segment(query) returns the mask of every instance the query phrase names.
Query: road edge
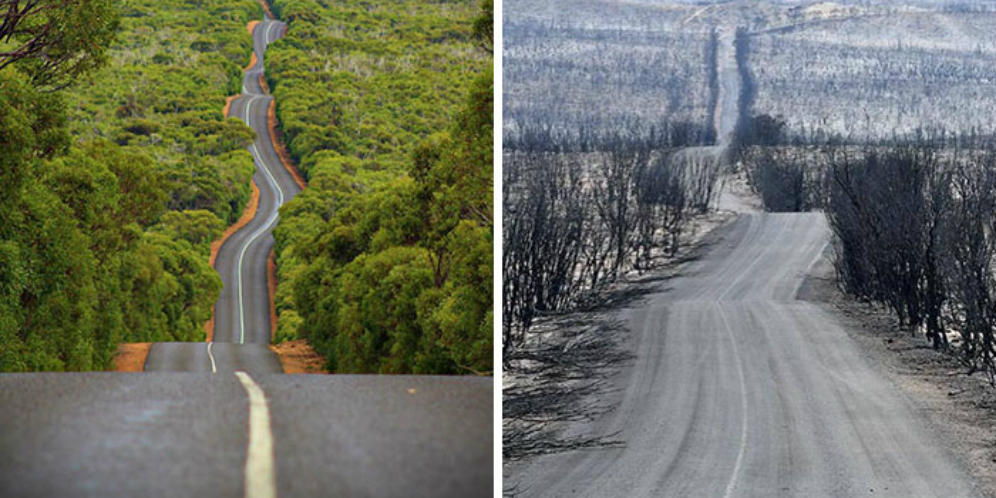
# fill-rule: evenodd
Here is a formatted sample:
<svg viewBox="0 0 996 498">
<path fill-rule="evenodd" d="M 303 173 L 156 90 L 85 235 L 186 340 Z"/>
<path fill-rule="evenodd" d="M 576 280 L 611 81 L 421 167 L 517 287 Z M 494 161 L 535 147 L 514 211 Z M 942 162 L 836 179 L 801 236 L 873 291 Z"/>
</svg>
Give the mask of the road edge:
<svg viewBox="0 0 996 498">
<path fill-rule="evenodd" d="M 115 372 L 143 372 L 152 342 L 143 342 L 141 343 L 120 343 L 112 361 Z"/>
<path fill-rule="evenodd" d="M 624 302 L 617 301 L 602 308 L 583 308 L 538 318 L 534 327 L 543 327 L 542 323 L 550 323 L 558 320 L 578 324 L 590 331 L 600 332 L 597 323 L 615 329 L 613 323 L 619 321 L 641 301 L 648 299 L 651 295 L 668 291 L 659 283 L 684 274 L 690 265 L 712 250 L 725 250 L 722 243 L 734 232 L 743 214 L 727 211 L 713 211 L 699 218 L 699 231 L 686 241 L 685 245 L 673 259 L 663 262 L 642 276 L 622 282 L 613 290 L 605 291 L 639 294 Z M 533 465 L 542 465 L 541 461 L 554 455 L 562 456 L 576 451 L 597 451 L 615 446 L 614 435 L 603 431 L 602 419 L 610 409 L 603 412 L 586 414 L 581 420 L 566 420 L 543 436 L 556 440 L 565 434 L 587 438 L 596 443 L 586 447 L 568 447 L 515 459 L 502 459 L 505 492 L 517 486 L 519 478 Z M 586 405 L 590 407 L 615 406 L 618 394 L 617 385 L 625 383 L 629 364 L 617 364 L 601 372 L 604 382 L 594 391 L 584 395 L 589 398 L 604 396 L 605 405 Z M 616 343 L 610 346 L 612 355 L 627 356 L 622 362 L 630 362 L 639 354 L 637 341 L 628 331 L 619 334 Z M 517 382 L 515 372 L 504 371 L 501 381 L 502 398 L 506 399 L 505 388 Z M 565 331 L 566 327 L 554 326 L 555 331 L 542 341 L 547 346 L 564 338 L 555 336 Z M 569 392 L 571 383 L 594 380 L 573 378 L 563 382 L 564 390 Z M 585 324 L 584 315 L 594 315 L 593 321 Z M 505 423 L 510 419 L 502 418 L 503 432 L 507 430 Z M 640 289 L 648 292 L 625 292 Z M 571 341 L 579 341 L 576 335 Z"/>
<path fill-rule="evenodd" d="M 284 168 L 290 173 L 294 180 L 302 191 L 307 188 L 307 184 L 299 170 L 294 166 L 282 140 L 282 133 L 279 132 L 277 125 L 278 121 L 275 110 L 275 98 L 271 98 L 267 113 L 268 119 L 268 125 L 271 141 L 278 156 Z"/>
<path fill-rule="evenodd" d="M 209 266 L 215 268 L 216 259 L 221 247 L 226 243 L 228 239 L 249 223 L 255 216 L 258 209 L 260 191 L 254 179 L 250 183 L 252 191 L 249 200 L 244 208 L 241 216 L 234 224 L 230 225 L 220 237 L 211 243 L 211 249 L 209 257 Z M 215 315 L 215 305 L 213 305 L 210 319 L 205 323 L 204 328 L 206 335 L 205 342 L 211 342 L 213 339 Z"/>
<path fill-rule="evenodd" d="M 926 338 L 899 327 L 895 319 L 887 310 L 862 303 L 842 293 L 837 286 L 831 261 L 825 256 L 811 269 L 797 295 L 797 299 L 818 305 L 837 319 L 848 336 L 855 343 L 870 366 L 895 386 L 919 416 L 932 436 L 974 481 L 977 491 L 987 498 L 996 498 L 996 446 L 992 442 L 992 434 L 996 434 L 996 392 L 983 378 L 966 375 L 966 369 L 955 357 L 933 350 Z"/>
<path fill-rule="evenodd" d="M 229 238 L 246 225 L 254 218 L 258 208 L 260 194 L 258 186 L 254 179 L 250 179 L 251 194 L 238 220 L 233 224 L 228 226 L 221 236 L 210 244 L 209 266 L 214 268 L 217 256 L 220 249 Z M 205 342 L 213 342 L 216 303 L 211 309 L 211 317 L 204 325 L 205 335 Z M 243 95 L 237 94 L 227 98 L 223 111 L 223 118 L 228 120 L 232 102 Z M 257 20 L 247 22 L 247 29 L 251 39 L 256 26 L 261 22 Z M 247 70 L 255 65 L 257 61 L 255 51 L 253 49 L 249 65 L 243 71 Z"/>
</svg>

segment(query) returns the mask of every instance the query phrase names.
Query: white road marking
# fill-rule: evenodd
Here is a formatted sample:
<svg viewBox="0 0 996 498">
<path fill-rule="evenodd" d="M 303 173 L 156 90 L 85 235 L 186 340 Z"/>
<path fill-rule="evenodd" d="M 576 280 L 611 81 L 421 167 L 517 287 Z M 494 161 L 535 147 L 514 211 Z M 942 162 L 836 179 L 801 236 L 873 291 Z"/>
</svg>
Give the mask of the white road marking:
<svg viewBox="0 0 996 498">
<path fill-rule="evenodd" d="M 267 400 L 263 391 L 251 378 L 247 373 L 240 371 L 234 372 L 249 396 L 249 432 L 244 483 L 244 497 L 249 498 L 276 498 L 274 457 L 270 419 Z"/>
<path fill-rule="evenodd" d="M 244 257 L 247 250 L 251 244 L 270 228 L 277 218 L 279 213 L 278 209 L 274 209 L 265 223 L 252 234 L 240 251 L 237 263 L 237 274 L 238 290 L 240 337 L 240 344 L 244 344 L 245 333 L 244 326 L 244 309 L 242 269 Z M 255 144 L 251 144 L 250 150 L 256 162 L 259 166 L 268 182 L 275 190 L 277 194 L 277 200 L 276 204 L 277 208 L 283 204 L 284 200 L 284 193 L 276 181 L 262 157 L 256 148 Z M 251 128 L 250 119 L 250 112 L 251 106 L 255 98 L 249 100 L 246 109 L 245 121 Z"/>
<path fill-rule="evenodd" d="M 277 22 L 271 22 L 268 26 L 266 30 L 266 35 L 265 40 L 267 45 L 271 43 L 271 32 L 273 27 L 277 26 Z"/>
<path fill-rule="evenodd" d="M 729 338 L 732 344 L 733 353 L 738 372 L 741 391 L 742 418 L 741 429 L 741 434 L 738 453 L 730 479 L 726 487 L 723 498 L 730 498 L 736 485 L 745 453 L 747 443 L 748 407 L 745 378 L 742 364 L 733 332 L 722 309 L 721 304 L 717 302 L 716 306 Z"/>
<path fill-rule="evenodd" d="M 247 126 L 251 127 L 250 120 L 249 115 L 250 117 L 250 112 L 251 106 L 255 99 L 254 98 L 250 98 L 247 103 L 245 109 L 245 113 L 244 120 Z"/>
<path fill-rule="evenodd" d="M 270 215 L 265 223 L 251 235 L 244 245 L 240 248 L 237 264 L 237 288 L 239 308 L 239 326 L 240 332 L 239 343 L 244 344 L 245 337 L 244 312 L 244 300 L 242 270 L 244 257 L 250 245 L 254 242 L 274 224 L 279 214 L 279 208 L 284 202 L 284 193 L 254 144 L 249 147 L 255 162 L 263 172 L 268 183 L 273 187 L 277 194 L 276 208 Z M 243 94 L 250 97 L 244 108 L 244 121 L 251 129 L 251 107 L 256 99 L 243 83 Z M 270 43 L 270 36 L 273 27 L 279 24 L 264 18 L 265 27 L 264 40 L 266 44 Z M 248 73 L 258 72 L 254 70 Z"/>
<path fill-rule="evenodd" d="M 210 360 L 212 373 L 217 373 L 216 364 L 215 360 L 212 353 L 211 349 L 213 345 L 213 342 L 209 342 L 207 346 L 207 353 L 209 357 Z"/>
</svg>

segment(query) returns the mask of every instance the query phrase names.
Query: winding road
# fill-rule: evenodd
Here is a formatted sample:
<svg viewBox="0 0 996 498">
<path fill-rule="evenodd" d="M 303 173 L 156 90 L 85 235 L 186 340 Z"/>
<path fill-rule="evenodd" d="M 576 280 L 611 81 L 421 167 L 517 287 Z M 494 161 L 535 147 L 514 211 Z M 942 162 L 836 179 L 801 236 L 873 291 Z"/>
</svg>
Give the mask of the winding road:
<svg viewBox="0 0 996 498">
<path fill-rule="evenodd" d="M 214 343 L 161 343 L 152 346 L 144 373 L 46 373 L 0 374 L 0 497 L 231 497 L 260 498 L 329 496 L 344 497 L 489 497 L 493 495 L 493 378 L 487 377 L 284 375 L 275 355 L 269 350 L 270 328 L 265 262 L 273 244 L 271 233 L 279 207 L 299 190 L 278 159 L 266 127 L 267 109 L 271 99 L 259 85 L 266 45 L 281 35 L 284 24 L 268 18 L 256 26 L 253 35 L 258 63 L 246 73 L 243 95 L 232 104 L 230 115 L 244 119 L 258 134 L 250 149 L 256 162 L 260 201 L 256 217 L 222 245 L 215 264 L 226 285 L 216 307 Z"/>
<path fill-rule="evenodd" d="M 267 259 L 274 245 L 271 229 L 277 224 L 279 207 L 298 193 L 300 189 L 289 172 L 283 167 L 269 133 L 267 112 L 273 97 L 267 94 L 260 82 L 265 70 L 264 59 L 267 46 L 281 36 L 286 25 L 267 16 L 253 30 L 254 49 L 257 63 L 245 72 L 242 94 L 230 104 L 229 116 L 243 119 L 256 133 L 256 140 L 249 148 L 256 165 L 254 180 L 260 191 L 258 211 L 251 221 L 225 241 L 218 253 L 215 265 L 224 285 L 214 310 L 215 315 L 213 343 L 157 343 L 151 346 L 145 371 L 175 371 L 281 373 L 282 368 L 277 357 L 268 347 L 271 342 L 270 302 L 267 284 Z"/>
</svg>

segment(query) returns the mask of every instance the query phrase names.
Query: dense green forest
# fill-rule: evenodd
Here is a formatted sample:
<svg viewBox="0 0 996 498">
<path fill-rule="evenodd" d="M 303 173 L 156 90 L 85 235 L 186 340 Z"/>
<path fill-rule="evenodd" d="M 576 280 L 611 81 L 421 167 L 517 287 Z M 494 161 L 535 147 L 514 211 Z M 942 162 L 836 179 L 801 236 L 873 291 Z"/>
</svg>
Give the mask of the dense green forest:
<svg viewBox="0 0 996 498">
<path fill-rule="evenodd" d="M 430 373 L 478 373 L 492 371 L 492 140 L 491 1 L 478 5 L 460 2 L 369 0 L 317 1 L 275 0 L 274 13 L 289 24 L 287 34 L 267 51 L 267 79 L 277 102 L 277 113 L 289 152 L 309 181 L 309 187 L 281 210 L 281 220 L 276 230 L 279 284 L 277 295 L 278 340 L 305 336 L 328 360 L 332 372 Z"/>
<path fill-rule="evenodd" d="M 238 120 L 222 117 L 224 97 L 237 93 L 252 44 L 244 25 L 262 14 L 255 0 L 47 0 L 19 19 L 0 19 L 0 159 L 0 371 L 107 369 L 119 342 L 200 340 L 222 282 L 207 263 L 210 243 L 240 213 L 249 196 L 253 162 L 245 148 L 254 134 Z M 282 210 L 277 237 L 280 284 L 278 339 L 306 337 L 326 356 L 335 372 L 487 373 L 492 367 L 492 141 L 491 4 L 373 1 L 318 2 L 277 0 L 272 8 L 289 26 L 288 34 L 268 52 L 268 77 L 289 151 L 309 180 L 309 188 Z"/>
<path fill-rule="evenodd" d="M 208 264 L 209 243 L 238 215 L 249 196 L 253 162 L 246 149 L 254 133 L 237 120 L 222 117 L 225 96 L 239 92 L 242 66 L 248 61 L 252 45 L 245 24 L 261 17 L 261 6 L 253 0 L 94 0 L 86 2 L 46 0 L 17 20 L 8 12 L 0 21 L 0 184 L 0 371 L 107 369 L 119 342 L 137 341 L 200 340 L 222 282 Z"/>
</svg>

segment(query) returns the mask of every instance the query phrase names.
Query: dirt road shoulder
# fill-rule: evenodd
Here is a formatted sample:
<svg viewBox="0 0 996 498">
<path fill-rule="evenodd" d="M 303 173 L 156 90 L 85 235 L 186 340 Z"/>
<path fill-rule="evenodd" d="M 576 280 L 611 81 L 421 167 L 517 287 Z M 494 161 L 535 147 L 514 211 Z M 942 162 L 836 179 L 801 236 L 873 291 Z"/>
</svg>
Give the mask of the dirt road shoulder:
<svg viewBox="0 0 996 498">
<path fill-rule="evenodd" d="M 915 407 L 929 422 L 936 435 L 965 466 L 989 498 L 996 497 L 996 390 L 979 374 L 968 376 L 966 367 L 954 356 L 935 351 L 924 337 L 911 335 L 909 331 L 897 327 L 895 318 L 884 309 L 861 303 L 842 294 L 836 285 L 832 265 L 825 259 L 814 268 L 813 276 L 808 277 L 799 293 L 799 299 L 818 303 L 834 313 L 841 321 L 848 334 L 869 358 L 870 362 L 898 386 Z"/>
</svg>

